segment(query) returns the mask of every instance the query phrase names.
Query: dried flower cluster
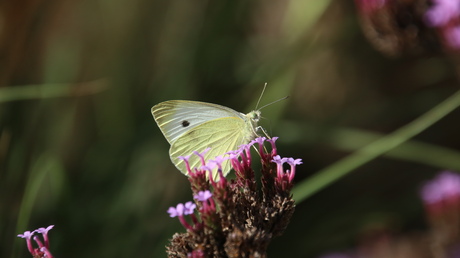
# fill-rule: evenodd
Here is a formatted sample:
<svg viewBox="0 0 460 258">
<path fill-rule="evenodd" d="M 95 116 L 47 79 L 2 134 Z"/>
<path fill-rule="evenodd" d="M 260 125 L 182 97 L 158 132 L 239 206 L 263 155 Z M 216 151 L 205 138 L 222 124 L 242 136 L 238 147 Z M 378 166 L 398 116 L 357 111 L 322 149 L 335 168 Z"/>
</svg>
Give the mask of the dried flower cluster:
<svg viewBox="0 0 460 258">
<path fill-rule="evenodd" d="M 26 230 L 23 234 L 19 234 L 18 237 L 26 239 L 27 243 L 28 250 L 34 258 L 51 258 L 53 257 L 49 250 L 50 243 L 49 245 L 48 231 L 52 229 L 55 225 L 51 225 L 46 228 L 40 228 L 35 230 L 31 232 Z M 38 248 L 34 248 L 31 241 L 32 237 L 38 246 Z M 43 239 L 44 243 L 40 240 L 38 236 L 33 235 L 37 233 L 38 234 L 42 234 Z"/>
<path fill-rule="evenodd" d="M 239 150 L 233 151 L 209 161 L 204 160 L 204 154 L 195 152 L 202 160 L 202 168 L 188 168 L 189 179 L 194 197 L 195 203 L 189 202 L 169 208 L 168 212 L 171 217 L 178 217 L 183 226 L 188 230 L 184 233 L 176 233 L 167 247 L 167 252 L 170 257 L 265 257 L 267 248 L 272 238 L 281 235 L 285 230 L 294 211 L 295 205 L 290 192 L 295 174 L 296 166 L 302 163 L 300 159 L 286 158 L 281 158 L 277 153 L 275 142 L 277 138 L 267 139 L 261 136 L 248 144 L 241 146 Z M 258 148 L 262 164 L 260 190 L 257 184 L 254 171 L 251 167 L 252 159 L 250 151 L 252 146 Z M 235 172 L 236 178 L 228 181 L 222 174 L 221 165 L 224 160 L 229 160 Z M 270 143 L 271 151 L 266 151 L 265 141 Z M 219 173 L 218 180 L 214 180 L 213 173 Z M 283 164 L 288 164 L 289 169 L 284 169 Z M 199 216 L 195 215 L 196 208 Z M 182 158 L 187 162 L 187 157 Z"/>
<path fill-rule="evenodd" d="M 405 1 L 393 0 L 355 0 L 358 11 L 362 29 L 364 34 L 376 49 L 384 54 L 392 57 L 410 54 L 419 54 L 436 48 L 436 42 L 433 31 L 424 23 L 424 14 L 428 7 L 428 0 L 409 0 Z"/>
<path fill-rule="evenodd" d="M 363 32 L 376 49 L 390 56 L 398 56 L 408 54 L 418 54 L 440 50 L 451 52 L 455 52 L 460 50 L 460 1 L 456 0 L 407 0 L 403 1 L 397 0 L 355 0 L 356 5 L 359 13 Z"/>
</svg>

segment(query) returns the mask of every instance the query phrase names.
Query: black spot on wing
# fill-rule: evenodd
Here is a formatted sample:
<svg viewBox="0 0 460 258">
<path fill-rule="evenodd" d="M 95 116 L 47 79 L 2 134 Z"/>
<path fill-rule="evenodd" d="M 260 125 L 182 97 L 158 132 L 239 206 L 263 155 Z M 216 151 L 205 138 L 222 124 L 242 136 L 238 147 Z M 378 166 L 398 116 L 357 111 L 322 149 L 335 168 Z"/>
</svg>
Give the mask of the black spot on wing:
<svg viewBox="0 0 460 258">
<path fill-rule="evenodd" d="M 188 127 L 190 124 L 190 122 L 186 120 L 183 120 L 181 123 L 182 126 L 184 127 Z"/>
</svg>

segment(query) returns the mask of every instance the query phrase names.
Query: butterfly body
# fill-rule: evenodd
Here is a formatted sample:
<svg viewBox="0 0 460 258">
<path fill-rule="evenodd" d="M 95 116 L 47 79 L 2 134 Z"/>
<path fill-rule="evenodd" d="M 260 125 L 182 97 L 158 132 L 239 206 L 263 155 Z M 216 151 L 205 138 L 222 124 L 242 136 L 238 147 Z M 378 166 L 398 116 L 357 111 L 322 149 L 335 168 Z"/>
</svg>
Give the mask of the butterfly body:
<svg viewBox="0 0 460 258">
<path fill-rule="evenodd" d="M 205 160 L 213 159 L 216 156 L 225 154 L 229 151 L 237 149 L 240 145 L 249 143 L 253 139 L 258 137 L 257 130 L 257 123 L 260 117 L 260 111 L 256 110 L 246 114 L 241 113 L 224 106 L 203 102 L 183 100 L 172 100 L 159 103 L 152 108 L 152 114 L 161 131 L 171 146 L 169 151 L 170 157 L 174 165 L 184 174 L 188 174 L 184 161 L 178 158 L 181 156 L 189 156 L 195 151 L 201 152 L 208 148 L 212 148 L 205 155 Z M 201 161 L 196 155 L 192 155 L 189 160 L 189 163 L 192 168 L 201 166 Z M 226 161 L 221 165 L 224 175 L 228 173 L 230 169 L 230 163 Z M 217 174 L 213 175 L 216 179 Z"/>
</svg>

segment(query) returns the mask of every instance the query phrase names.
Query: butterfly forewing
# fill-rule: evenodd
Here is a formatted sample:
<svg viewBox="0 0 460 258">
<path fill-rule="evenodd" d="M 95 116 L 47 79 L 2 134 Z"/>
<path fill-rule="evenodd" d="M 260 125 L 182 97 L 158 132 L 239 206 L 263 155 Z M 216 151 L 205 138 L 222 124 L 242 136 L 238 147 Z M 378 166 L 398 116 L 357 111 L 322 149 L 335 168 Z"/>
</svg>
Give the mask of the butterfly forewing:
<svg viewBox="0 0 460 258">
<path fill-rule="evenodd" d="M 171 144 L 178 138 L 186 132 L 199 125 L 205 122 L 216 119 L 226 117 L 238 117 L 244 120 L 244 115 L 229 108 L 214 104 L 196 101 L 174 100 L 173 100 L 160 103 L 155 106 L 151 110 L 155 120 L 167 140 Z"/>
</svg>

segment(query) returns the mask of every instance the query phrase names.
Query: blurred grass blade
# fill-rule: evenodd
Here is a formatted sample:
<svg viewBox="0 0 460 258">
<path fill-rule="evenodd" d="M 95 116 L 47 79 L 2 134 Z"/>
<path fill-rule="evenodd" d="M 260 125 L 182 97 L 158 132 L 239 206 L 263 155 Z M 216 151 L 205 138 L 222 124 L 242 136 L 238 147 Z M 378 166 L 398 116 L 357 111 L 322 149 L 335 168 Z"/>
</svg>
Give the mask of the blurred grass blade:
<svg viewBox="0 0 460 258">
<path fill-rule="evenodd" d="M 435 123 L 455 109 L 460 105 L 460 90 L 412 122 L 364 147 L 345 158 L 318 172 L 310 178 L 298 184 L 293 190 L 294 199 L 298 202 L 302 201 L 360 166 L 400 145 L 429 127 Z"/>
<path fill-rule="evenodd" d="M 61 191 L 63 185 L 64 175 L 65 173 L 62 165 L 57 156 L 51 153 L 44 153 L 39 157 L 31 168 L 30 172 L 23 196 L 17 221 L 17 232 L 21 233 L 21 231 L 25 229 L 30 230 L 34 230 L 27 227 L 29 221 L 32 215 L 33 208 L 37 208 L 40 210 L 52 207 L 54 200 Z"/>
<path fill-rule="evenodd" d="M 65 84 L 43 84 L 35 85 L 13 86 L 0 88 L 0 103 L 4 102 L 20 100 L 31 99 L 37 99 L 70 96 L 91 95 L 103 91 L 106 87 L 106 80 L 95 80 L 95 81 L 79 83 Z"/>
<path fill-rule="evenodd" d="M 342 127 L 326 128 L 315 126 L 309 123 L 297 123 L 289 121 L 281 121 L 276 124 L 277 128 L 284 128 L 275 131 L 281 132 L 276 136 L 282 137 L 284 144 L 295 144 L 300 139 L 303 143 L 310 144 L 315 144 L 319 142 L 325 145 L 330 146 L 335 149 L 351 152 L 358 150 L 384 136 L 383 134 L 354 128 L 346 128 Z M 408 140 L 399 146 L 383 154 L 384 156 L 402 160 L 414 162 L 443 169 L 450 169 L 460 171 L 460 152 L 454 149 L 415 140 Z M 326 133 L 317 133 L 320 130 Z"/>
</svg>

